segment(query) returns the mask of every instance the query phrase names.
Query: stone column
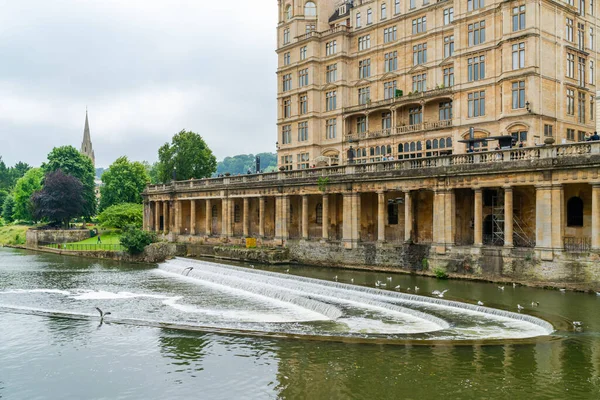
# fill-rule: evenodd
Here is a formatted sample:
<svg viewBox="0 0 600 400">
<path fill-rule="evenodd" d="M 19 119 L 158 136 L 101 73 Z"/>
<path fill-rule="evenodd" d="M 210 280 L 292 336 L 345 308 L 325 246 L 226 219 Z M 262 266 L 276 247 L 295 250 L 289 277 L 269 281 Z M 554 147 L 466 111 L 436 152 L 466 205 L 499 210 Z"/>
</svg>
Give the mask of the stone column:
<svg viewBox="0 0 600 400">
<path fill-rule="evenodd" d="M 322 239 L 324 240 L 328 240 L 329 236 L 329 198 L 328 194 L 323 194 L 322 199 Z"/>
<path fill-rule="evenodd" d="M 343 196 L 343 241 L 346 248 L 355 248 L 359 240 L 360 218 L 360 195 L 356 193 L 345 193 Z"/>
<path fill-rule="evenodd" d="M 378 242 L 385 242 L 385 206 L 386 208 L 385 199 L 385 193 L 384 191 L 377 192 L 378 198 L 377 216 L 378 216 L 377 223 L 378 221 Z"/>
<path fill-rule="evenodd" d="M 174 204 L 175 210 L 175 225 L 174 230 L 173 230 L 175 234 L 181 234 L 182 230 L 182 201 L 180 200 L 176 200 Z"/>
<path fill-rule="evenodd" d="M 302 208 L 301 231 L 301 235 L 302 239 L 307 240 L 309 237 L 309 225 L 308 227 L 309 221 L 309 217 L 308 212 L 309 214 L 308 205 L 308 195 L 302 195 Z"/>
<path fill-rule="evenodd" d="M 154 230 L 155 232 L 159 232 L 160 228 L 160 201 L 156 201 L 155 204 L 155 210 L 154 219 L 155 217 Z"/>
<path fill-rule="evenodd" d="M 212 231 L 212 213 L 211 200 L 206 198 L 205 203 L 205 235 L 207 236 L 211 236 L 213 232 Z"/>
<path fill-rule="evenodd" d="M 443 190 L 439 190 L 435 189 L 433 197 L 433 226 L 432 237 L 434 245 L 443 244 L 444 242 L 444 235 L 445 213 L 445 193 Z"/>
<path fill-rule="evenodd" d="M 536 248 L 548 249 L 552 246 L 552 191 L 550 185 L 541 185 L 535 187 L 536 191 Z"/>
<path fill-rule="evenodd" d="M 445 192 L 444 199 L 445 224 L 444 227 L 444 241 L 446 245 L 455 245 L 456 214 L 455 209 L 456 208 L 455 193 L 453 189 L 449 189 Z"/>
<path fill-rule="evenodd" d="M 552 248 L 561 251 L 564 249 L 564 233 L 563 235 L 564 227 L 564 191 L 562 185 L 552 185 L 551 216 L 551 230 L 552 228 L 551 240 Z"/>
<path fill-rule="evenodd" d="M 289 238 L 288 226 L 289 208 L 289 196 L 285 195 L 276 197 L 276 217 L 275 226 L 276 230 L 275 235 L 277 240 L 281 240 L 283 242 Z"/>
<path fill-rule="evenodd" d="M 143 204 L 143 226 L 142 230 L 147 231 L 149 230 L 150 210 L 150 203 L 145 201 Z"/>
<path fill-rule="evenodd" d="M 168 233 L 170 229 L 169 210 L 169 206 L 168 201 L 163 201 L 163 234 L 167 234 Z"/>
<path fill-rule="evenodd" d="M 229 202 L 230 200 L 226 198 L 222 198 L 221 201 L 222 206 L 221 208 L 222 212 L 221 218 L 222 216 L 221 236 L 225 238 L 227 237 L 229 232 L 228 228 L 229 212 Z"/>
<path fill-rule="evenodd" d="M 249 235 L 249 200 L 246 196 L 243 199 L 243 233 L 244 237 L 248 237 Z"/>
<path fill-rule="evenodd" d="M 197 234 L 196 229 L 196 200 L 190 200 L 190 235 L 195 235 Z"/>
<path fill-rule="evenodd" d="M 264 238 L 265 234 L 265 199 L 262 195 L 259 198 L 259 236 Z"/>
<path fill-rule="evenodd" d="M 413 220 L 413 214 L 412 197 L 410 191 L 404 191 L 405 198 L 405 202 L 404 200 L 405 206 L 405 242 L 410 242 L 412 238 Z"/>
<path fill-rule="evenodd" d="M 593 250 L 600 250 L 600 183 L 594 183 L 592 187 L 592 220 L 591 239 L 592 241 L 591 246 Z"/>
<path fill-rule="evenodd" d="M 483 246 L 483 204 L 482 189 L 477 187 L 474 191 L 475 195 L 474 196 L 474 246 Z"/>
<path fill-rule="evenodd" d="M 504 247 L 513 247 L 513 189 L 512 187 L 504 187 Z"/>
</svg>

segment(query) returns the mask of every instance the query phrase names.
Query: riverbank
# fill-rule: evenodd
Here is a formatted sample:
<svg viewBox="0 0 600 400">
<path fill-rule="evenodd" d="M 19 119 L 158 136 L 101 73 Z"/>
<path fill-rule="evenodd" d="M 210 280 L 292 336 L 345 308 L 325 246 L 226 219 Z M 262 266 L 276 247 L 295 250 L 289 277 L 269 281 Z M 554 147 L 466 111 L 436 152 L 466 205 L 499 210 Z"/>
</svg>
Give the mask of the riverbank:
<svg viewBox="0 0 600 400">
<path fill-rule="evenodd" d="M 0 246 L 5 245 L 17 246 L 20 245 L 25 245 L 26 239 L 26 231 L 32 226 L 24 225 L 7 225 L 5 226 L 0 226 Z"/>
</svg>

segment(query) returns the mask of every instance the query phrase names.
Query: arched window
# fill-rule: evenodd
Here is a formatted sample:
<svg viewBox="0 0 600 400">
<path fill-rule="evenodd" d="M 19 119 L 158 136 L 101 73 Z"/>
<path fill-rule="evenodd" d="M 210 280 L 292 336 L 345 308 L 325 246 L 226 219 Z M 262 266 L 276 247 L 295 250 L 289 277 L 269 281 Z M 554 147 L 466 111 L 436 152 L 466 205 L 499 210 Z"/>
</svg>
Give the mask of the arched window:
<svg viewBox="0 0 600 400">
<path fill-rule="evenodd" d="M 360 28 L 361 26 L 361 15 L 362 14 L 358 13 L 356 15 L 356 28 Z"/>
<path fill-rule="evenodd" d="M 404 146 L 404 152 L 410 152 L 410 145 L 409 143 L 405 143 Z"/>
<path fill-rule="evenodd" d="M 567 205 L 567 226 L 574 227 L 583 227 L 583 206 L 584 208 L 583 200 L 579 197 L 573 197 L 568 200 Z"/>
<path fill-rule="evenodd" d="M 234 208 L 234 223 L 238 223 L 241 222 L 241 210 L 239 205 L 235 203 Z"/>
<path fill-rule="evenodd" d="M 388 145 L 387 148 L 387 153 L 390 154 L 392 153 L 392 149 L 391 145 Z"/>
<path fill-rule="evenodd" d="M 285 18 L 288 22 L 292 17 L 292 9 L 291 5 L 288 5 L 285 10 Z"/>
<path fill-rule="evenodd" d="M 452 148 L 452 140 L 451 138 L 447 138 L 446 141 L 446 147 L 448 148 Z"/>
<path fill-rule="evenodd" d="M 400 144 L 398 146 L 398 153 L 402 153 L 403 151 L 403 146 L 404 145 Z"/>
<path fill-rule="evenodd" d="M 381 148 L 381 154 L 384 155 L 386 154 L 386 149 L 385 145 L 382 145 Z"/>
<path fill-rule="evenodd" d="M 433 142 L 433 149 L 438 149 L 438 139 L 434 139 Z"/>
<path fill-rule="evenodd" d="M 422 142 L 418 141 L 417 144 L 417 151 L 422 151 Z"/>
<path fill-rule="evenodd" d="M 377 155 L 377 156 L 381 154 L 380 152 L 380 148 L 378 147 L 376 147 L 375 150 L 375 155 Z"/>
<path fill-rule="evenodd" d="M 386 5 L 385 3 L 381 5 L 381 19 L 385 19 L 387 16 L 387 12 Z"/>
<path fill-rule="evenodd" d="M 317 12 L 316 6 L 314 2 L 310 1 L 305 4 L 305 10 L 304 12 L 305 16 L 316 16 Z"/>
<path fill-rule="evenodd" d="M 372 146 L 370 149 L 370 156 L 374 156 L 375 154 L 375 150 Z"/>
<path fill-rule="evenodd" d="M 367 24 L 371 24 L 372 22 L 372 11 L 373 10 L 369 9 L 367 11 Z"/>
<path fill-rule="evenodd" d="M 410 151 L 413 152 L 417 149 L 416 148 L 415 142 L 411 142 L 410 145 Z"/>
<path fill-rule="evenodd" d="M 443 138 L 439 140 L 439 145 L 440 149 L 446 148 L 445 147 L 445 138 L 444 140 Z"/>
<path fill-rule="evenodd" d="M 323 208 L 322 203 L 318 203 L 316 206 L 316 223 L 318 224 L 322 224 L 323 222 Z"/>
</svg>

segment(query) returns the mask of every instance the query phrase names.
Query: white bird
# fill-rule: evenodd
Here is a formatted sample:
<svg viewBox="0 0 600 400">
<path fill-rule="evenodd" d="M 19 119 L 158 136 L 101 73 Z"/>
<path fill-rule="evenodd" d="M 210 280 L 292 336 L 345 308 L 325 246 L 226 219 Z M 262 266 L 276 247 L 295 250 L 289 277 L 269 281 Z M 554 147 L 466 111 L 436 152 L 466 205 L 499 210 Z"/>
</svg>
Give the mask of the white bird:
<svg viewBox="0 0 600 400">
<path fill-rule="evenodd" d="M 354 283 L 354 278 L 351 278 L 350 282 L 351 280 L 351 283 Z"/>
<path fill-rule="evenodd" d="M 381 288 L 382 287 L 386 287 L 388 285 L 384 283 L 380 283 Z"/>
<path fill-rule="evenodd" d="M 582 326 L 582 322 L 580 321 L 573 321 L 572 323 L 574 327 L 580 327 Z"/>
<path fill-rule="evenodd" d="M 438 296 L 439 298 L 443 298 L 445 293 L 449 290 L 447 289 L 441 292 L 438 292 Z"/>
<path fill-rule="evenodd" d="M 379 282 L 381 281 L 376 281 L 375 284 L 376 287 L 379 287 L 381 283 Z"/>
<path fill-rule="evenodd" d="M 519 312 L 523 310 L 525 308 L 519 304 L 517 306 Z"/>
<path fill-rule="evenodd" d="M 532 306 L 533 307 L 539 306 L 539 302 L 534 301 L 533 300 L 531 304 Z"/>
<path fill-rule="evenodd" d="M 392 277 L 387 277 L 387 280 L 390 281 L 392 280 Z"/>
<path fill-rule="evenodd" d="M 338 275 L 334 276 L 334 280 L 337 281 L 338 280 L 338 276 L 336 276 Z"/>
<path fill-rule="evenodd" d="M 476 303 L 480 306 L 483 306 L 485 304 L 481 301 L 479 301 Z"/>
<path fill-rule="evenodd" d="M 254 265 L 250 265 L 250 267 L 254 269 L 255 268 Z"/>
<path fill-rule="evenodd" d="M 416 293 L 417 290 L 418 292 L 420 288 L 417 286 L 416 285 L 414 289 Z"/>
<path fill-rule="evenodd" d="M 513 288 L 516 288 L 517 284 L 516 286 L 516 283 L 513 282 L 512 286 L 513 284 Z"/>
<path fill-rule="evenodd" d="M 560 288 L 559 291 L 563 293 L 567 292 L 566 291 L 566 289 L 564 288 Z"/>
<path fill-rule="evenodd" d="M 290 269 L 286 269 L 286 273 L 289 273 L 290 271 Z"/>
<path fill-rule="evenodd" d="M 411 291 L 411 288 L 409 287 L 408 286 L 406 290 L 408 291 Z"/>
<path fill-rule="evenodd" d="M 395 289 L 400 290 L 400 285 L 396 285 L 398 286 L 395 286 Z"/>
<path fill-rule="evenodd" d="M 505 287 L 506 286 L 498 286 L 498 289 L 502 291 L 504 291 Z"/>
<path fill-rule="evenodd" d="M 599 296 L 600 296 L 600 292 L 596 292 L 596 295 Z"/>
</svg>

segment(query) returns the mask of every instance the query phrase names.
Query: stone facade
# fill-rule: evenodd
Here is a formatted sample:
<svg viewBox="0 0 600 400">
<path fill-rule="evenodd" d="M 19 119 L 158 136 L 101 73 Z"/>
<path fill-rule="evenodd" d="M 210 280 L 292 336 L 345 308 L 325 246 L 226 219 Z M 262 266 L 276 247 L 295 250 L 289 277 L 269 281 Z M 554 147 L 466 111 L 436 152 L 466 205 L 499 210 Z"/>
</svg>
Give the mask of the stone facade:
<svg viewBox="0 0 600 400">
<path fill-rule="evenodd" d="M 511 135 L 528 146 L 544 143 L 550 136 L 557 143 L 579 142 L 595 130 L 595 108 L 598 53 L 596 40 L 598 11 L 595 2 L 513 1 L 488 0 L 484 1 L 359 0 L 349 1 L 317 0 L 278 0 L 278 161 L 280 166 L 294 170 L 314 166 L 345 164 L 351 146 L 357 162 L 366 163 L 380 161 L 385 157 L 406 158 L 465 153 L 466 145 L 458 141 L 468 138 L 471 126 L 476 138 Z M 495 147 L 497 142 L 483 142 L 481 146 Z"/>
</svg>

